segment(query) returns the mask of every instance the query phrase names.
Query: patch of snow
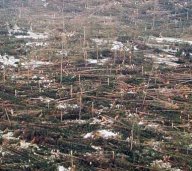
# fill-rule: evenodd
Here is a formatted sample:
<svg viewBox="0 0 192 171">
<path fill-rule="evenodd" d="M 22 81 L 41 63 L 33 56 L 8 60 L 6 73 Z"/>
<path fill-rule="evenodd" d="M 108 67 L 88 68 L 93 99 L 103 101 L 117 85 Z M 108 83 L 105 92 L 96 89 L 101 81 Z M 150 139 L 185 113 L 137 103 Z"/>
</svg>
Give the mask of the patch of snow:
<svg viewBox="0 0 192 171">
<path fill-rule="evenodd" d="M 96 146 L 92 145 L 91 147 L 96 150 L 101 150 L 103 149 L 99 146 Z"/>
<path fill-rule="evenodd" d="M 13 137 L 13 132 L 8 132 L 7 134 L 3 134 L 2 137 L 3 139 L 12 140 L 18 140 L 18 138 Z"/>
<path fill-rule="evenodd" d="M 122 3 L 119 2 L 114 2 L 114 5 L 118 5 Z"/>
<path fill-rule="evenodd" d="M 47 7 L 49 3 L 48 4 L 47 0 L 42 0 L 44 8 L 45 7 Z"/>
<path fill-rule="evenodd" d="M 43 47 L 47 45 L 47 43 L 43 42 L 28 42 L 27 41 L 26 46 L 35 47 Z"/>
<path fill-rule="evenodd" d="M 60 109 L 69 109 L 69 108 L 73 109 L 77 109 L 80 107 L 76 104 L 69 104 L 65 103 L 61 103 L 57 105 L 57 108 Z"/>
<path fill-rule="evenodd" d="M 29 69 L 27 68 L 34 69 L 41 66 L 46 65 L 50 65 L 53 63 L 49 62 L 35 60 L 32 60 L 28 62 L 24 62 L 20 64 L 23 66 L 25 67 L 23 68 Z"/>
<path fill-rule="evenodd" d="M 135 51 L 138 51 L 139 50 L 137 45 L 135 45 L 134 48 Z"/>
<path fill-rule="evenodd" d="M 152 167 L 164 170 L 175 171 L 182 171 L 180 169 L 176 168 L 172 168 L 171 164 L 169 162 L 165 162 L 162 160 L 156 160 L 152 162 L 151 165 Z"/>
<path fill-rule="evenodd" d="M 71 33 L 67 33 L 67 37 L 73 37 L 75 34 L 75 32 L 69 32 Z"/>
<path fill-rule="evenodd" d="M 9 26 L 8 27 L 8 30 L 9 36 L 16 34 L 24 34 L 24 32 L 21 28 L 16 25 L 18 24 L 15 24 L 11 30 Z M 9 24 L 7 23 L 8 26 Z"/>
<path fill-rule="evenodd" d="M 94 131 L 90 133 L 86 133 L 88 134 L 84 135 L 84 139 L 93 138 L 100 138 L 98 137 L 106 139 L 114 138 L 118 138 L 119 136 L 119 134 L 118 133 L 114 133 L 110 131 L 106 130 L 97 130 L 99 131 Z"/>
<path fill-rule="evenodd" d="M 110 109 L 115 108 L 115 109 L 119 109 L 124 107 L 124 105 L 119 104 L 113 105 L 115 104 L 110 104 Z"/>
<path fill-rule="evenodd" d="M 87 59 L 87 62 L 91 64 L 97 64 L 98 60 L 96 59 Z"/>
<path fill-rule="evenodd" d="M 100 115 L 104 110 L 105 109 L 99 109 L 95 111 L 96 114 Z"/>
<path fill-rule="evenodd" d="M 124 105 L 122 105 L 118 104 L 114 106 L 116 107 L 114 108 L 119 109 L 124 107 Z"/>
<path fill-rule="evenodd" d="M 36 83 L 42 84 L 43 82 L 44 86 L 43 84 L 44 88 L 48 88 L 51 84 L 50 83 L 54 82 L 54 80 L 50 80 L 47 78 L 43 77 L 39 77 L 35 75 L 32 77 L 33 82 Z M 47 83 L 47 85 L 44 84 Z"/>
<path fill-rule="evenodd" d="M 12 75 L 11 78 L 11 80 L 21 79 L 25 78 L 23 76 L 19 75 Z"/>
<path fill-rule="evenodd" d="M 156 129 L 161 126 L 158 124 L 152 123 L 150 124 L 149 124 L 145 127 L 150 128 Z"/>
<path fill-rule="evenodd" d="M 128 116 L 128 118 L 132 119 L 136 119 L 140 117 L 139 116 L 137 113 L 129 113 Z"/>
<path fill-rule="evenodd" d="M 20 60 L 15 58 L 14 56 L 10 56 L 5 54 L 6 55 L 2 56 L 0 54 L 0 63 L 2 63 L 4 65 L 8 66 L 12 66 L 17 67 L 17 66 L 16 62 L 17 64 Z M 4 67 L 3 65 L 2 67 Z"/>
<path fill-rule="evenodd" d="M 62 33 L 61 36 L 66 37 L 72 37 L 77 33 L 75 31 L 71 31 L 71 32 Z"/>
<path fill-rule="evenodd" d="M 63 50 L 58 51 L 59 56 L 60 55 L 63 55 L 67 57 L 68 55 L 67 49 L 66 51 L 65 49 Z"/>
<path fill-rule="evenodd" d="M 179 38 L 165 37 L 150 37 L 149 40 L 153 40 L 159 43 L 167 42 L 170 43 L 187 43 L 191 45 L 192 45 L 192 41 L 187 40 Z"/>
<path fill-rule="evenodd" d="M 160 49 L 165 52 L 174 54 L 177 53 L 178 49 L 172 49 L 168 48 L 170 49 Z"/>
<path fill-rule="evenodd" d="M 39 77 L 36 75 L 35 75 L 31 78 L 34 80 L 38 79 Z"/>
<path fill-rule="evenodd" d="M 39 148 L 36 144 L 32 144 L 24 141 L 22 139 L 20 142 L 20 147 L 24 149 L 26 149 L 30 147 L 34 147 Z"/>
<path fill-rule="evenodd" d="M 70 171 L 70 168 L 68 168 L 68 169 L 63 166 L 59 165 L 61 166 L 58 166 L 58 171 Z"/>
<path fill-rule="evenodd" d="M 163 136 L 164 139 L 168 140 L 172 140 L 173 138 L 170 136 Z"/>
<path fill-rule="evenodd" d="M 176 48 L 174 49 L 170 47 L 170 45 L 163 44 L 153 43 L 147 43 L 146 45 L 150 47 L 151 48 L 156 48 L 164 52 L 174 54 L 180 49 Z"/>
<path fill-rule="evenodd" d="M 15 35 L 16 38 L 21 39 L 28 39 L 26 38 L 31 39 L 47 39 L 48 37 L 49 36 L 45 33 L 35 33 L 30 30 L 28 31 L 24 31 L 19 27 L 15 24 L 13 28 L 11 29 L 10 30 L 9 25 L 8 28 L 9 37 L 10 36 Z M 27 35 L 22 35 L 25 34 Z M 7 22 L 7 26 L 8 24 Z"/>
<path fill-rule="evenodd" d="M 180 64 L 175 63 L 178 61 L 178 58 L 172 55 L 162 54 L 156 54 L 158 55 L 151 54 L 147 54 L 143 56 L 145 56 L 145 57 L 153 59 L 154 63 L 157 64 L 165 64 L 169 66 L 175 67 L 179 65 Z"/>
<path fill-rule="evenodd" d="M 31 31 L 29 31 L 28 30 L 27 35 L 16 35 L 15 37 L 19 39 L 47 39 L 48 37 L 48 35 L 44 33 L 35 33 Z"/>
<path fill-rule="evenodd" d="M 112 44 L 112 46 L 111 50 L 115 51 L 116 50 L 122 50 L 129 51 L 129 47 L 128 49 L 127 47 L 123 45 L 123 43 L 118 41 L 114 41 Z"/>
<path fill-rule="evenodd" d="M 69 123 L 78 124 L 83 124 L 88 123 L 87 120 L 81 120 L 77 119 L 75 120 L 65 120 L 65 123 Z"/>
<path fill-rule="evenodd" d="M 145 122 L 141 121 L 140 122 L 139 120 L 138 125 L 145 125 Z"/>
<path fill-rule="evenodd" d="M 138 92 L 131 90 L 126 93 L 128 94 L 138 94 L 136 93 Z"/>
<path fill-rule="evenodd" d="M 43 102 L 48 103 L 52 101 L 54 101 L 54 99 L 46 97 L 43 97 L 41 96 L 37 98 L 31 98 L 31 100 L 39 100 Z"/>
<path fill-rule="evenodd" d="M 123 49 L 124 46 L 123 43 L 116 41 L 114 41 L 112 45 L 111 51 L 112 50 L 119 50 Z"/>
<path fill-rule="evenodd" d="M 84 139 L 91 138 L 95 137 L 94 136 L 92 132 L 90 133 L 86 133 L 88 134 L 84 135 Z"/>
<path fill-rule="evenodd" d="M 109 58 L 106 58 L 102 59 L 98 59 L 100 60 L 94 59 L 87 59 L 87 62 L 91 64 L 95 64 L 102 65 L 108 61 L 109 61 Z"/>
<path fill-rule="evenodd" d="M 43 102 L 47 103 L 51 103 L 49 102 L 54 101 L 54 99 L 46 97 L 44 97 L 40 96 L 38 99 Z"/>
<path fill-rule="evenodd" d="M 170 169 L 171 168 L 171 164 L 169 162 L 165 162 L 161 160 L 157 160 L 153 161 L 154 162 L 150 165 L 153 167 L 157 167 L 163 169 Z"/>
<path fill-rule="evenodd" d="M 47 2 L 42 5 L 45 7 L 46 7 L 50 4 Z"/>
<path fill-rule="evenodd" d="M 96 38 L 92 39 L 93 43 L 94 41 L 98 46 L 105 45 L 109 42 L 108 41 L 103 39 Z"/>
</svg>

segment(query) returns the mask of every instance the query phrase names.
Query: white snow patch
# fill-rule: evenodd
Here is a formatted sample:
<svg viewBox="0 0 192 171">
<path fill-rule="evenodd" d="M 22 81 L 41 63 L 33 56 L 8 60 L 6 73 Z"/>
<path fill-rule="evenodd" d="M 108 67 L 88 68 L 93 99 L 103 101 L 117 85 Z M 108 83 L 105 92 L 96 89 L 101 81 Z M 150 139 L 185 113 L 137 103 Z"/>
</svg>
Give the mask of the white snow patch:
<svg viewBox="0 0 192 171">
<path fill-rule="evenodd" d="M 6 55 L 1 56 L 0 54 L 0 63 L 2 63 L 4 65 L 8 66 L 12 66 L 17 67 L 17 64 L 15 64 L 21 60 L 15 58 L 14 56 L 10 56 L 5 54 Z"/>
<path fill-rule="evenodd" d="M 48 35 L 44 33 L 35 33 L 31 31 L 29 31 L 28 30 L 27 35 L 19 35 L 15 36 L 16 38 L 21 39 L 47 39 L 48 37 Z"/>
<path fill-rule="evenodd" d="M 58 171 L 70 171 L 70 168 L 68 168 L 68 169 L 63 166 L 59 165 L 61 166 L 58 166 Z"/>
<path fill-rule="evenodd" d="M 24 34 L 24 32 L 21 28 L 17 26 L 17 24 L 14 25 L 12 29 L 10 28 L 8 22 L 7 24 L 9 36 L 13 35 L 14 34 Z"/>
<path fill-rule="evenodd" d="M 140 122 L 139 120 L 138 125 L 145 125 L 145 122 L 141 121 Z"/>
<path fill-rule="evenodd" d="M 48 38 L 48 34 L 46 33 L 35 33 L 30 30 L 28 31 L 24 31 L 19 27 L 15 24 L 13 28 L 11 29 L 10 29 L 8 25 L 8 31 L 10 37 L 11 36 L 15 34 L 18 34 L 14 36 L 17 38 L 20 39 L 27 39 L 25 38 L 34 39 L 44 39 Z M 27 35 L 22 35 L 25 34 Z M 8 24 L 7 22 L 7 26 Z"/>
<path fill-rule="evenodd" d="M 47 2 L 42 5 L 45 7 L 46 7 L 50 4 Z"/>
<path fill-rule="evenodd" d="M 101 150 L 103 149 L 99 146 L 96 146 L 92 145 L 91 147 L 96 150 Z"/>
<path fill-rule="evenodd" d="M 26 149 L 30 147 L 34 147 L 39 148 L 36 144 L 32 144 L 24 141 L 22 139 L 20 142 L 20 147 L 24 149 Z"/>
<path fill-rule="evenodd" d="M 15 74 L 11 76 L 11 80 L 21 79 L 25 78 L 24 77 L 20 75 L 15 75 Z"/>
<path fill-rule="evenodd" d="M 152 162 L 151 165 L 153 167 L 164 170 L 175 171 L 182 171 L 180 169 L 176 168 L 172 168 L 171 164 L 169 162 L 165 162 L 162 160 L 156 160 Z"/>
<path fill-rule="evenodd" d="M 127 47 L 123 45 L 123 43 L 118 41 L 114 41 L 112 44 L 112 46 L 111 50 L 115 51 L 116 50 L 122 50 L 129 51 L 129 47 L 128 49 Z"/>
<path fill-rule="evenodd" d="M 98 46 L 105 45 L 109 42 L 108 41 L 103 39 L 96 38 L 92 39 L 93 43 L 94 41 Z"/>
<path fill-rule="evenodd" d="M 160 127 L 160 125 L 159 124 L 151 123 L 149 124 L 145 127 L 150 128 L 156 129 Z"/>
<path fill-rule="evenodd" d="M 111 51 L 112 50 L 118 50 L 123 49 L 124 46 L 123 43 L 116 41 L 114 41 L 112 45 Z"/>
<path fill-rule="evenodd" d="M 2 137 L 3 139 L 12 140 L 18 140 L 18 138 L 13 137 L 13 132 L 8 132 L 7 134 L 3 134 Z"/>
<path fill-rule="evenodd" d="M 134 48 L 135 51 L 138 51 L 139 50 L 137 45 L 135 45 Z"/>
<path fill-rule="evenodd" d="M 63 55 L 67 57 L 68 55 L 68 51 L 64 49 L 65 50 L 61 50 L 57 52 L 59 55 Z"/>
<path fill-rule="evenodd" d="M 73 109 L 77 109 L 80 107 L 76 104 L 69 104 L 65 103 L 61 103 L 57 105 L 57 108 L 60 109 L 69 109 L 69 108 Z"/>
<path fill-rule="evenodd" d="M 47 7 L 49 3 L 48 4 L 47 0 L 42 0 L 44 8 L 45 7 Z"/>
<path fill-rule="evenodd" d="M 49 102 L 54 101 L 54 99 L 46 97 L 39 96 L 41 97 L 37 98 L 31 98 L 34 100 L 39 100 L 45 103 L 51 103 Z"/>
<path fill-rule="evenodd" d="M 100 60 L 94 59 L 87 59 L 87 62 L 91 64 L 95 64 L 102 65 L 108 61 L 109 61 L 109 58 L 106 58 L 102 59 L 98 59 Z"/>
<path fill-rule="evenodd" d="M 43 87 L 44 85 L 44 88 L 48 88 L 51 84 L 49 84 L 54 82 L 54 80 L 51 80 L 47 78 L 43 77 L 39 77 L 35 75 L 32 77 L 33 82 L 35 83 L 39 83 L 40 84 L 44 83 Z M 47 83 L 47 85 L 44 84 Z"/>
<path fill-rule="evenodd" d="M 106 139 L 114 138 L 118 138 L 119 136 L 119 134 L 118 133 L 114 133 L 110 131 L 106 130 L 99 130 L 97 131 L 93 131 L 95 132 L 87 133 L 88 134 L 84 135 L 84 139 L 93 138 L 99 138 L 100 137 Z"/>
<path fill-rule="evenodd" d="M 26 46 L 35 47 L 43 47 L 47 45 L 47 43 L 45 42 L 28 42 L 27 41 Z"/>
<path fill-rule="evenodd" d="M 187 40 L 179 38 L 165 37 L 150 37 L 149 40 L 153 40 L 159 43 L 167 42 L 170 43 L 187 43 L 191 45 L 192 45 L 192 41 Z"/>
<path fill-rule="evenodd" d="M 75 120 L 65 120 L 65 123 L 69 123 L 78 124 L 83 124 L 87 123 L 87 120 L 81 120 L 77 119 Z"/>
<path fill-rule="evenodd" d="M 23 68 L 29 69 L 27 68 L 34 69 L 41 66 L 46 65 L 50 65 L 53 63 L 49 62 L 35 60 L 32 60 L 28 62 L 27 61 L 20 64 L 23 66 L 25 67 Z"/>
<path fill-rule="evenodd" d="M 138 94 L 136 93 L 138 92 L 131 90 L 126 93 L 128 94 Z"/>
<path fill-rule="evenodd" d="M 180 64 L 175 63 L 178 61 L 178 58 L 172 55 L 162 54 L 156 54 L 158 55 L 151 54 L 147 54 L 143 56 L 145 56 L 145 57 L 153 59 L 154 63 L 157 64 L 165 64 L 169 66 L 175 67 L 179 65 Z"/>
</svg>

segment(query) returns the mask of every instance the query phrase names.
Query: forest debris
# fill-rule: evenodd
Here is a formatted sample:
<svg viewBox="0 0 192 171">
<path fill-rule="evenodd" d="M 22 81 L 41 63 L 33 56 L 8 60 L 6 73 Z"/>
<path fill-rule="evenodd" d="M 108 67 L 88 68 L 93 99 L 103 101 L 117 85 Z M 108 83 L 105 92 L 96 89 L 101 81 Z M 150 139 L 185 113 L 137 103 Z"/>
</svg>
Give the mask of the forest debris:
<svg viewBox="0 0 192 171">
<path fill-rule="evenodd" d="M 93 124 L 107 125 L 108 126 L 114 123 L 115 122 L 111 119 L 104 116 L 101 116 L 99 119 L 95 118 L 93 118 L 93 121 L 89 124 L 93 125 L 91 124 L 95 125 Z"/>
</svg>

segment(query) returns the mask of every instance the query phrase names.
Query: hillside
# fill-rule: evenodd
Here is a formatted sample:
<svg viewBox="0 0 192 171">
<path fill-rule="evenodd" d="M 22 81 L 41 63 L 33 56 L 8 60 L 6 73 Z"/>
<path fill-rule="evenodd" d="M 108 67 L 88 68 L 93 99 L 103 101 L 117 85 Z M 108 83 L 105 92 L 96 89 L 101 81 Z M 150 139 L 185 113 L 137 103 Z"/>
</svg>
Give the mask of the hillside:
<svg viewBox="0 0 192 171">
<path fill-rule="evenodd" d="M 78 0 L 0 0 L 0 151 L 0 170 L 5 171 L 13 170 L 36 171 L 50 170 L 59 171 L 127 171 L 131 170 L 136 171 L 160 170 L 175 171 L 188 171 L 192 170 L 192 76 L 192 9 L 192 1 L 186 0 Z"/>
</svg>

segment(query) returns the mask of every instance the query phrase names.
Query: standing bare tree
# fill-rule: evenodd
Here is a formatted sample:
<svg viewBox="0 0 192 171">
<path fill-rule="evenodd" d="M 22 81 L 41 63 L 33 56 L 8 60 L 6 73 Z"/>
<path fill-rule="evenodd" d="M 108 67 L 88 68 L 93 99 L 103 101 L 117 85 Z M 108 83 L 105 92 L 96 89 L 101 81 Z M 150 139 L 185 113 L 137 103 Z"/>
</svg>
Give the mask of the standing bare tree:
<svg viewBox="0 0 192 171">
<path fill-rule="evenodd" d="M 64 44 L 62 41 L 62 51 L 60 65 L 60 82 L 62 85 L 63 77 L 63 54 L 64 46 L 63 48 Z"/>
<path fill-rule="evenodd" d="M 60 67 L 60 82 L 62 85 L 63 77 L 63 65 L 64 51 L 64 38 L 62 35 L 62 49 Z M 64 0 L 63 0 L 62 9 L 62 24 L 63 30 L 62 28 L 63 32 L 63 34 L 65 29 L 64 16 Z"/>
</svg>

